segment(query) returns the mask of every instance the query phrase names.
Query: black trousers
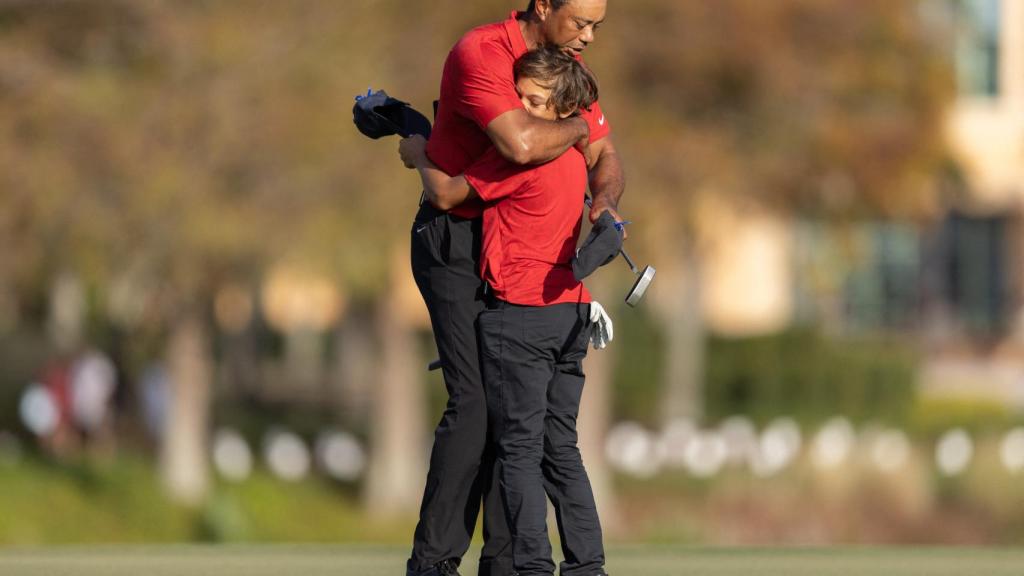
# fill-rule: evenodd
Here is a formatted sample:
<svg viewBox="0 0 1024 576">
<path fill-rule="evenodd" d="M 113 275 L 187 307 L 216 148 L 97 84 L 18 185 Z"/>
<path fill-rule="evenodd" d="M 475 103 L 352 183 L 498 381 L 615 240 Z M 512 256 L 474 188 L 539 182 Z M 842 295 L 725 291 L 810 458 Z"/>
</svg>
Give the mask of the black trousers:
<svg viewBox="0 0 1024 576">
<path fill-rule="evenodd" d="M 465 219 L 445 214 L 424 203 L 417 214 L 412 230 L 411 261 L 414 278 L 428 309 L 449 398 L 443 415 L 435 431 L 429 469 L 411 556 L 406 571 L 414 574 L 444 560 L 459 562 L 467 550 L 476 525 L 482 501 L 484 546 L 479 565 L 479 576 L 512 576 L 510 533 L 494 473 L 495 449 L 489 440 L 487 404 L 482 380 L 475 322 L 484 305 L 483 283 L 478 274 L 481 237 L 481 219 Z"/>
<path fill-rule="evenodd" d="M 593 576 L 602 574 L 605 560 L 601 528 L 590 482 L 578 449 L 576 424 L 584 385 L 582 362 L 587 353 L 589 325 L 589 304 L 561 304 L 539 307 L 517 306 L 498 301 L 488 306 L 478 320 L 489 411 L 498 448 L 498 477 L 512 530 L 514 567 L 521 576 L 549 576 L 555 571 L 546 523 L 546 494 L 554 506 L 565 561 L 559 566 L 562 576 Z"/>
</svg>

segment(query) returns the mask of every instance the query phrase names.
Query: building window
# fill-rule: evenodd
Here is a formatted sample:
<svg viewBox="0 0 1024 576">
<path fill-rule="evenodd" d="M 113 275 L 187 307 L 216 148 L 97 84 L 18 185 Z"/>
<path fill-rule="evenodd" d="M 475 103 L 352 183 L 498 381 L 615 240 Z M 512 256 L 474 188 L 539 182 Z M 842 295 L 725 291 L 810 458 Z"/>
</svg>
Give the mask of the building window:
<svg viewBox="0 0 1024 576">
<path fill-rule="evenodd" d="M 1005 330 L 1009 306 L 1008 297 L 1008 261 L 1006 252 L 1008 223 L 1005 217 L 983 218 L 952 214 L 944 224 L 945 248 L 945 279 L 946 297 L 953 308 L 962 326 L 973 334 L 996 334 Z"/>
<path fill-rule="evenodd" d="M 955 18 L 955 59 L 958 88 L 962 94 L 980 96 L 997 96 L 999 89 L 999 39 L 1001 0 L 952 0 Z"/>
</svg>

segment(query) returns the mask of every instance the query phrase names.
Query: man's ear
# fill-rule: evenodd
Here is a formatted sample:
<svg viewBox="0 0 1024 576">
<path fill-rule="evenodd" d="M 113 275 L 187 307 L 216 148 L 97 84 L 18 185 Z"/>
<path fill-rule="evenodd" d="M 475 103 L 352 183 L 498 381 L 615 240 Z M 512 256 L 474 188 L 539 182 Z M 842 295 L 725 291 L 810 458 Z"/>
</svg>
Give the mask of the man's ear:
<svg viewBox="0 0 1024 576">
<path fill-rule="evenodd" d="M 551 6 L 549 0 L 536 0 L 535 7 L 535 12 L 541 21 L 544 21 L 551 11 Z"/>
</svg>

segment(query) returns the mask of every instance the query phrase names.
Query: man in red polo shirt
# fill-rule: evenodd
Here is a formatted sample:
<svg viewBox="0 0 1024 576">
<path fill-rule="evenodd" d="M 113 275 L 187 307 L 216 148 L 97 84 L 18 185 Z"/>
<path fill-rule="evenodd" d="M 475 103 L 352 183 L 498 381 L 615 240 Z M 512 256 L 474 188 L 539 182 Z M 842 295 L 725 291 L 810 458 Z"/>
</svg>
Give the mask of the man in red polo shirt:
<svg viewBox="0 0 1024 576">
<path fill-rule="evenodd" d="M 591 328 L 591 300 L 588 292 L 569 266 L 578 241 L 586 182 L 585 158 L 574 149 L 541 166 L 513 165 L 492 148 L 463 175 L 448 176 L 426 157 L 423 137 L 403 139 L 399 150 L 405 165 L 417 168 L 429 200 L 442 208 L 479 198 L 486 202 L 483 220 L 482 275 L 491 291 L 486 310 L 478 317 L 479 339 L 492 436 L 497 444 L 497 473 L 512 535 L 513 567 L 521 576 L 550 576 L 554 569 L 546 526 L 546 494 L 555 505 L 564 557 L 560 573 L 566 576 L 603 576 L 604 554 L 601 528 L 590 483 L 577 446 L 576 423 L 584 381 L 581 363 L 586 354 Z M 532 115 L 564 119 L 597 101 L 597 82 L 581 63 L 556 48 L 545 47 L 530 51 L 516 61 L 514 69 L 520 99 Z"/>
<path fill-rule="evenodd" d="M 407 574 L 418 576 L 453 575 L 469 545 L 483 497 L 485 543 L 480 562 L 480 575 L 513 575 L 511 542 L 496 481 L 492 476 L 493 449 L 487 443 L 487 406 L 481 374 L 475 321 L 484 308 L 483 285 L 478 272 L 481 237 L 481 205 L 467 204 L 452 212 L 443 212 L 423 201 L 412 228 L 412 268 L 415 279 L 429 311 L 449 397 L 445 412 L 436 430 L 426 486 Z M 625 185 L 621 164 L 609 137 L 610 127 L 597 103 L 583 116 L 557 122 L 533 117 L 525 111 L 516 93 L 512 73 L 513 61 L 528 50 L 541 45 L 556 45 L 578 56 L 592 41 L 605 16 L 607 0 L 533 0 L 525 12 L 513 12 L 508 20 L 470 30 L 456 45 L 446 59 L 436 120 L 426 154 L 450 176 L 462 173 L 492 146 L 507 160 L 517 164 L 543 164 L 576 146 L 589 161 L 588 181 L 595 200 L 590 215 L 592 221 L 606 209 L 614 214 Z"/>
</svg>

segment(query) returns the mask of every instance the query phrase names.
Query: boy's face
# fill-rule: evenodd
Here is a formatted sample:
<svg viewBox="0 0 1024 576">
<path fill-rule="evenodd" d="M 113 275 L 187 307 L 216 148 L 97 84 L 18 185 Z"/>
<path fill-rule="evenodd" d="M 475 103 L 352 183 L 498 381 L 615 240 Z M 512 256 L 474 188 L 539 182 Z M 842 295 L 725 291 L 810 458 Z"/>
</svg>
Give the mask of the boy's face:
<svg viewBox="0 0 1024 576">
<path fill-rule="evenodd" d="M 551 101 L 551 89 L 538 84 L 534 79 L 524 77 L 517 80 L 517 91 L 526 110 L 533 116 L 549 120 L 555 120 L 570 116 L 571 112 L 559 115 Z"/>
</svg>

